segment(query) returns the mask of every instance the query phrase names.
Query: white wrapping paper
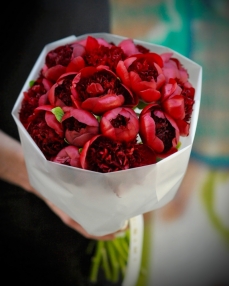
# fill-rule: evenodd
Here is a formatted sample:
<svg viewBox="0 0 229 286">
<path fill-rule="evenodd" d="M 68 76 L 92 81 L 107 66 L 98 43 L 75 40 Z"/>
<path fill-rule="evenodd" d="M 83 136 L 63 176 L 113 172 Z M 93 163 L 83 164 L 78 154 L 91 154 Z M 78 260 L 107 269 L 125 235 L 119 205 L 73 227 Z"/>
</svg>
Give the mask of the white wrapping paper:
<svg viewBox="0 0 229 286">
<path fill-rule="evenodd" d="M 25 83 L 12 111 L 13 116 L 18 128 L 21 142 L 25 157 L 28 172 L 31 185 L 45 197 L 51 201 L 71 217 L 83 226 L 90 234 L 97 235 L 105 235 L 116 231 L 122 227 L 126 220 L 141 214 L 157 209 L 172 200 L 176 193 L 185 174 L 193 142 L 198 118 L 201 94 L 202 72 L 201 66 L 170 49 L 165 47 L 135 40 L 135 42 L 144 46 L 157 53 L 172 51 L 188 71 L 189 75 L 189 80 L 196 89 L 194 109 L 191 120 L 190 133 L 188 137 L 180 137 L 182 143 L 180 150 L 176 153 L 164 159 L 156 164 L 127 170 L 109 173 L 99 173 L 59 164 L 46 160 L 44 156 L 20 122 L 18 115 L 23 97 L 23 92 L 29 88 L 29 81 L 36 79 L 44 63 L 45 56 L 47 52 L 61 45 L 73 42 L 77 39 L 87 38 L 87 34 L 77 38 L 73 36 L 68 37 L 45 46 Z M 91 34 L 94 37 L 101 37 L 108 41 L 117 44 L 125 38 L 114 35 L 105 33 Z"/>
</svg>

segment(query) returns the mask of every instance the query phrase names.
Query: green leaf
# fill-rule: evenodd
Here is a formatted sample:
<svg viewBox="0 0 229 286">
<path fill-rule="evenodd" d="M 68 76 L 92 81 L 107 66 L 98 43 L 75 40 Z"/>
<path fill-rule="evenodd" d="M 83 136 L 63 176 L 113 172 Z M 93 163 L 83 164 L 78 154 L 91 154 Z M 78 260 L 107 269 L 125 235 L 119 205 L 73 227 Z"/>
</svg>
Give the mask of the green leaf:
<svg viewBox="0 0 229 286">
<path fill-rule="evenodd" d="M 30 88 L 34 85 L 35 81 L 36 80 L 32 80 L 29 82 L 29 86 Z"/>
<path fill-rule="evenodd" d="M 58 121 L 61 122 L 61 120 L 64 114 L 64 112 L 61 107 L 56 107 L 51 110 L 52 112 L 55 116 Z"/>
<path fill-rule="evenodd" d="M 99 123 L 101 121 L 101 117 L 103 116 L 95 115 L 94 115 Z"/>
<path fill-rule="evenodd" d="M 148 105 L 149 104 L 142 102 L 144 101 L 139 101 L 138 106 L 137 104 L 137 108 L 141 109 L 140 110 L 144 108 L 144 107 Z"/>
<path fill-rule="evenodd" d="M 179 141 L 176 147 L 178 150 L 181 146 L 181 142 Z"/>
</svg>

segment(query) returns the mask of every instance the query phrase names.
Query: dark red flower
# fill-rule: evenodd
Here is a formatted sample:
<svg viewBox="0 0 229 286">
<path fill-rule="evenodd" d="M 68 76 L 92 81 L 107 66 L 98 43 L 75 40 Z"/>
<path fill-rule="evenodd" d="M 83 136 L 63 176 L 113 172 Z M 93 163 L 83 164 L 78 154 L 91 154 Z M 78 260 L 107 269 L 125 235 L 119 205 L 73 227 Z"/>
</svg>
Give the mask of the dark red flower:
<svg viewBox="0 0 229 286">
<path fill-rule="evenodd" d="M 158 153 L 169 154 L 177 151 L 176 147 L 179 141 L 179 130 L 177 125 L 175 121 L 169 115 L 162 111 L 161 107 L 157 104 L 150 104 L 143 109 L 139 117 L 140 129 L 139 133 L 143 143 L 144 143 L 150 147 Z"/>
<path fill-rule="evenodd" d="M 115 71 L 115 69 L 119 60 L 123 60 L 125 57 L 123 50 L 119 47 L 104 40 L 105 39 L 99 38 L 97 39 L 91 36 L 88 36 L 86 40 L 78 42 L 84 46 L 86 51 L 83 57 L 87 66 L 91 66 L 96 67 L 100 65 L 108 66 L 111 70 Z"/>
<path fill-rule="evenodd" d="M 54 130 L 60 137 L 63 137 L 64 135 L 63 129 L 62 125 L 59 120 L 58 121 L 54 111 L 55 107 L 50 105 L 44 105 L 38 107 L 34 110 L 33 121 L 43 110 L 45 113 L 44 117 L 46 122 L 48 126 Z"/>
<path fill-rule="evenodd" d="M 184 99 L 183 95 L 181 94 L 182 90 L 178 84 L 177 84 L 176 80 L 171 78 L 168 83 L 165 84 L 162 88 L 161 95 L 162 93 L 162 100 L 161 98 L 163 108 L 167 114 L 168 114 L 176 120 L 176 119 L 181 120 L 183 120 L 185 116 L 185 112 Z"/>
<path fill-rule="evenodd" d="M 184 83 L 188 81 L 189 76 L 187 70 L 186 70 L 178 59 L 173 57 L 173 53 L 169 52 L 168 53 L 164 53 L 160 55 L 163 61 L 163 68 L 162 66 L 163 73 L 165 76 L 166 82 L 170 82 L 168 81 L 172 78 L 181 83 Z"/>
<path fill-rule="evenodd" d="M 24 92 L 24 97 L 22 101 L 21 108 L 19 113 L 19 117 L 23 125 L 26 127 L 28 123 L 29 118 L 33 113 L 35 108 L 42 104 L 40 102 L 44 103 L 46 101 L 42 101 L 42 97 L 46 96 L 47 91 L 51 88 L 52 85 L 51 82 L 46 79 L 42 76 L 39 76 L 36 80 L 28 90 Z"/>
<path fill-rule="evenodd" d="M 104 38 L 96 38 L 92 36 L 88 36 L 85 38 L 77 41 L 77 43 L 83 46 L 88 53 L 92 52 L 96 49 L 101 46 L 110 47 L 111 47 L 112 44 L 107 42 Z"/>
<path fill-rule="evenodd" d="M 86 67 L 81 70 L 76 76 L 73 81 L 72 94 L 76 100 L 76 104 L 78 108 L 85 109 L 97 115 L 100 115 L 105 112 L 114 108 L 121 106 L 132 107 L 137 105 L 138 99 L 132 93 L 129 89 L 124 86 L 113 72 L 103 66 L 99 66 L 97 67 Z"/>
<path fill-rule="evenodd" d="M 193 110 L 193 106 L 195 102 L 194 98 L 195 92 L 195 90 L 189 82 L 188 81 L 183 84 L 179 84 L 182 90 L 181 93 L 184 99 L 184 104 L 185 116 L 181 121 L 180 119 L 176 120 L 176 122 L 179 128 L 181 136 L 189 136 L 190 122 Z"/>
<path fill-rule="evenodd" d="M 66 142 L 64 140 L 62 125 L 58 122 L 55 116 L 52 112 L 52 106 L 43 106 L 35 109 L 35 114 L 32 121 L 29 124 L 27 130 L 30 135 L 40 149 L 49 161 L 53 156 L 57 155 L 62 148 L 66 146 Z"/>
<path fill-rule="evenodd" d="M 136 114 L 131 108 L 119 107 L 118 107 L 104 113 L 101 118 L 100 123 L 100 129 L 102 134 L 107 137 L 111 138 L 112 140 L 129 142 L 135 140 L 137 135 L 139 131 L 139 123 L 138 118 Z"/>
<path fill-rule="evenodd" d="M 182 66 L 180 62 L 176 59 L 171 58 L 171 53 L 167 54 L 163 54 L 164 66 L 163 71 L 165 74 L 167 83 L 163 86 L 162 91 L 162 103 L 163 107 L 167 113 L 171 115 L 175 120 L 178 126 L 180 131 L 180 135 L 185 136 L 189 136 L 190 121 L 193 109 L 195 90 L 191 84 L 188 80 L 188 74 L 186 70 Z"/>
<path fill-rule="evenodd" d="M 66 45 L 60 46 L 52 50 L 47 53 L 45 61 L 45 65 L 43 66 L 42 71 L 43 76 L 50 80 L 55 82 L 61 75 L 67 72 L 74 72 L 78 71 L 83 67 L 85 66 L 84 60 L 83 60 L 82 56 L 85 52 L 85 48 L 83 46 L 76 42 L 74 42 L 74 43 Z"/>
<path fill-rule="evenodd" d="M 72 87 L 72 82 L 77 73 L 76 72 L 72 72 L 70 73 L 66 73 L 60 76 L 60 77 L 56 83 L 52 86 L 47 95 L 50 103 L 51 105 L 56 106 L 62 107 L 67 106 L 75 106 L 74 99 L 71 91 Z"/>
<path fill-rule="evenodd" d="M 69 145 L 60 150 L 57 155 L 53 158 L 52 157 L 51 161 L 61 164 L 76 167 L 81 168 L 80 157 L 79 148 Z"/>
<path fill-rule="evenodd" d="M 62 118 L 62 122 L 64 129 L 65 137 L 69 144 L 71 144 L 78 147 L 83 147 L 84 144 L 91 138 L 99 133 L 99 124 L 96 118 L 93 114 L 88 111 L 80 109 L 72 108 L 64 108 L 65 113 Z"/>
<path fill-rule="evenodd" d="M 66 73 L 74 72 L 78 72 L 79 71 L 86 65 L 84 60 L 83 57 L 79 56 L 78 56 L 74 58 L 70 61 L 70 62 L 66 68 Z"/>
<path fill-rule="evenodd" d="M 130 57 L 123 61 L 119 61 L 117 66 L 116 71 L 118 75 L 121 79 L 124 84 L 132 90 L 139 96 L 141 100 L 147 103 L 151 103 L 160 99 L 161 95 L 159 90 L 164 83 L 165 82 L 165 78 L 162 72 L 163 61 L 159 55 L 155 53 L 147 53 L 145 54 L 138 54 Z"/>
<path fill-rule="evenodd" d="M 70 44 L 66 45 L 60 46 L 48 52 L 45 59 L 45 64 L 46 64 L 48 68 L 58 65 L 61 65 L 66 67 L 69 63 L 72 57 L 73 48 Z"/>
<path fill-rule="evenodd" d="M 118 142 L 114 141 L 109 138 L 102 135 L 97 135 L 87 142 L 84 146 L 81 153 L 81 164 L 83 169 L 87 169 L 93 171 L 104 173 L 107 173 L 115 171 L 126 170 L 132 168 L 139 167 L 147 165 L 156 163 L 156 157 L 154 151 L 147 146 L 143 144 L 138 144 L 135 142 Z"/>
<path fill-rule="evenodd" d="M 185 112 L 185 121 L 190 121 L 192 115 L 193 109 L 193 105 L 195 101 L 194 99 L 195 93 L 195 89 L 191 84 L 191 83 L 187 81 L 183 84 L 179 84 L 179 81 L 178 83 L 182 90 L 181 93 L 184 98 Z"/>
<path fill-rule="evenodd" d="M 151 51 L 149 49 L 139 44 L 136 44 L 136 47 L 139 52 L 139 53 L 146 54 L 144 53 L 148 53 Z"/>
</svg>

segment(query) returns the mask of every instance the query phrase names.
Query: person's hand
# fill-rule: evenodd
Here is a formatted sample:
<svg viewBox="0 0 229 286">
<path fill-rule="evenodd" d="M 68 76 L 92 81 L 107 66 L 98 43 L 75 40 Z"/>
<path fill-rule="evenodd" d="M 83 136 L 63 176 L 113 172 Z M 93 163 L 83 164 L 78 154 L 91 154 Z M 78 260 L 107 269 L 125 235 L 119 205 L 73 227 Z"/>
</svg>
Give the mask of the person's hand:
<svg viewBox="0 0 229 286">
<path fill-rule="evenodd" d="M 97 236 L 91 235 L 79 224 L 71 218 L 65 213 L 57 207 L 51 202 L 47 200 L 45 200 L 46 203 L 50 208 L 62 221 L 65 224 L 69 227 L 75 230 L 85 237 L 89 239 L 102 240 L 111 240 L 115 238 L 117 234 L 123 231 L 124 230 L 120 230 L 115 233 L 110 234 L 102 236 Z"/>
<path fill-rule="evenodd" d="M 39 192 L 30 186 L 27 190 L 28 191 L 32 193 L 44 201 L 47 205 L 60 219 L 64 224 L 78 232 L 85 237 L 89 239 L 100 240 L 110 240 L 115 239 L 116 236 L 119 235 L 128 228 L 128 225 L 127 224 L 121 229 L 114 233 L 109 234 L 102 236 L 97 236 L 89 234 L 83 227 L 69 216 L 63 211 L 55 205 L 50 201 L 42 196 Z"/>
<path fill-rule="evenodd" d="M 102 236 L 95 236 L 90 234 L 78 223 L 70 217 L 64 212 L 50 201 L 45 198 L 39 193 L 34 189 L 32 187 L 29 191 L 33 193 L 33 194 L 37 196 L 44 201 L 47 205 L 61 220 L 61 221 L 69 227 L 75 230 L 85 237 L 89 239 L 102 240 L 111 240 L 115 238 L 116 236 L 117 235 L 124 231 L 128 226 L 127 225 L 122 229 L 114 233 Z"/>
</svg>

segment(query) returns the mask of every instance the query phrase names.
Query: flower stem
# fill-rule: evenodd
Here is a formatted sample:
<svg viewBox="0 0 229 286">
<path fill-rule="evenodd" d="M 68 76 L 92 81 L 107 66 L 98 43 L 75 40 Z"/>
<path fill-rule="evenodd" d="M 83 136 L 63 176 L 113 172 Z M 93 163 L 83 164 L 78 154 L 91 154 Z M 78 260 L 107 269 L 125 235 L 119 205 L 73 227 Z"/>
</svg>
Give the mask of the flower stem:
<svg viewBox="0 0 229 286">
<path fill-rule="evenodd" d="M 102 258 L 102 254 L 104 246 L 104 241 L 98 241 L 96 245 L 96 250 L 95 254 L 92 258 L 92 262 L 90 274 L 90 281 L 93 282 L 97 282 L 97 280 L 100 264 Z"/>
<path fill-rule="evenodd" d="M 113 239 L 113 244 L 115 249 L 117 250 L 118 254 L 119 255 L 125 260 L 127 259 L 128 255 L 128 247 L 127 243 L 124 241 L 120 239 L 115 239 L 114 241 Z M 126 250 L 126 245 L 127 245 L 127 249 Z"/>
<path fill-rule="evenodd" d="M 118 261 L 116 255 L 116 253 L 113 243 L 108 241 L 109 242 L 105 242 L 106 244 L 107 249 L 109 256 L 112 268 L 112 282 L 117 282 L 119 278 L 119 266 Z"/>
<path fill-rule="evenodd" d="M 92 283 L 98 282 L 98 275 L 100 270 L 102 270 L 104 274 L 106 280 L 114 283 L 118 281 L 120 277 L 124 278 L 129 255 L 129 246 L 130 232 L 128 228 L 124 235 L 120 237 L 120 236 L 112 240 L 106 241 L 94 241 L 88 246 L 87 253 L 93 253 L 95 248 L 95 252 L 92 258 L 91 263 L 91 267 L 90 274 L 89 278 Z"/>
<path fill-rule="evenodd" d="M 104 247 L 102 250 L 102 267 L 104 271 L 105 277 L 109 282 L 112 278 L 112 275 L 111 270 L 108 259 L 107 251 Z"/>
</svg>

